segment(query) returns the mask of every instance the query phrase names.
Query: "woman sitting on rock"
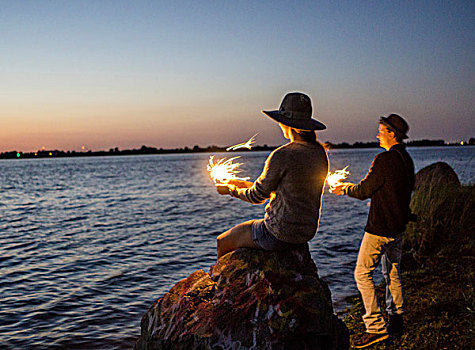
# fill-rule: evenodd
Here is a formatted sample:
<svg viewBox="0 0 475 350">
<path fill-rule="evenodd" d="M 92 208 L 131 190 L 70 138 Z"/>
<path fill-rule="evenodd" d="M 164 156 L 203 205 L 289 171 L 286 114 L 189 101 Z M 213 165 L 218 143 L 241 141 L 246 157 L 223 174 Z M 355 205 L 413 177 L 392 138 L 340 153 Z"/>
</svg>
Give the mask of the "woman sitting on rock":
<svg viewBox="0 0 475 350">
<path fill-rule="evenodd" d="M 279 123 L 285 138 L 290 140 L 290 142 L 274 150 L 267 159 L 262 173 L 255 182 L 232 180 L 225 184 L 217 185 L 217 191 L 223 195 L 229 195 L 254 204 L 261 204 L 270 199 L 265 211 L 264 219 L 247 221 L 236 226 L 218 236 L 217 241 L 217 258 L 240 247 L 256 248 L 271 251 L 288 250 L 305 243 L 314 237 L 318 227 L 323 189 L 328 170 L 328 160 L 325 149 L 317 140 L 316 130 L 322 130 L 326 129 L 325 125 L 312 118 L 312 111 L 311 100 L 307 95 L 300 93 L 289 93 L 284 98 L 278 111 L 262 111 L 268 116 Z"/>
</svg>

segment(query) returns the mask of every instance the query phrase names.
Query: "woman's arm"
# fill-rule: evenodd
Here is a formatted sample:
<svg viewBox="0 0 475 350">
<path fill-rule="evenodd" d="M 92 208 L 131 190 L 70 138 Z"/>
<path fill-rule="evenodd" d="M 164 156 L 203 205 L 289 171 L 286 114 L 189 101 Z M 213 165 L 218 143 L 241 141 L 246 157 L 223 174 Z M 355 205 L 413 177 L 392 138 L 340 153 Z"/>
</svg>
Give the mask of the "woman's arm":
<svg viewBox="0 0 475 350">
<path fill-rule="evenodd" d="M 248 188 L 236 188 L 232 193 L 233 196 L 253 204 L 261 204 L 271 197 L 271 193 L 275 191 L 284 174 L 286 161 L 284 159 L 280 148 L 270 154 L 265 163 L 263 171 L 257 180 Z"/>
<path fill-rule="evenodd" d="M 238 188 L 244 188 L 244 189 L 252 187 L 254 183 L 249 181 L 240 180 L 234 179 L 230 179 L 232 180 L 229 180 L 225 183 L 221 184 L 217 184 L 216 187 L 219 194 L 224 195 L 232 195 L 232 191 L 233 191 Z"/>
<path fill-rule="evenodd" d="M 278 153 L 275 151 L 270 154 L 265 163 L 263 171 L 259 177 L 255 182 L 251 182 L 239 180 L 232 180 L 227 184 L 221 184 L 217 185 L 217 192 L 223 195 L 229 195 L 254 204 L 261 204 L 265 202 L 276 188 L 282 177 L 283 173 L 283 163 Z"/>
</svg>

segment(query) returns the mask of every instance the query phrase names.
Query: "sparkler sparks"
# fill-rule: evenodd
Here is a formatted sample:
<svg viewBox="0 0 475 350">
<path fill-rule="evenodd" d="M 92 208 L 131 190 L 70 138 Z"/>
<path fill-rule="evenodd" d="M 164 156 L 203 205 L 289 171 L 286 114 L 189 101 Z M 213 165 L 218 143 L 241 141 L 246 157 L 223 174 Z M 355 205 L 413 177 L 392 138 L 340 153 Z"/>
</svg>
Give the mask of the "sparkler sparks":
<svg viewBox="0 0 475 350">
<path fill-rule="evenodd" d="M 331 190 L 338 186 L 342 181 L 343 180 L 347 178 L 347 177 L 350 173 L 346 169 L 349 167 L 347 166 L 341 170 L 337 170 L 333 173 L 329 172 L 326 180 Z"/>
<path fill-rule="evenodd" d="M 251 137 L 247 142 L 238 144 L 227 148 L 226 151 L 235 150 L 241 148 L 246 148 L 250 150 L 252 148 L 252 144 L 255 143 L 255 138 L 258 134 L 257 133 Z"/>
<path fill-rule="evenodd" d="M 227 159 L 225 158 L 215 161 L 214 156 L 210 156 L 207 168 L 208 171 L 215 184 L 225 183 L 226 181 L 234 179 L 246 181 L 250 179 L 249 177 L 241 178 L 236 175 L 241 171 L 238 169 L 243 163 L 233 163 L 233 161 L 241 157 L 240 156 Z M 252 148 L 252 144 L 255 143 L 255 138 L 258 134 L 256 133 L 246 142 L 231 146 L 226 149 L 226 151 L 235 150 L 241 148 L 246 148 L 250 150 Z"/>
<path fill-rule="evenodd" d="M 233 163 L 233 161 L 241 157 L 235 157 L 227 159 L 223 158 L 216 161 L 214 160 L 214 156 L 210 156 L 208 164 L 207 169 L 211 177 L 215 183 L 223 183 L 229 180 L 233 179 L 242 180 L 246 181 L 250 179 L 249 177 L 243 178 L 238 177 L 237 174 L 241 171 L 238 169 L 243 163 Z"/>
</svg>

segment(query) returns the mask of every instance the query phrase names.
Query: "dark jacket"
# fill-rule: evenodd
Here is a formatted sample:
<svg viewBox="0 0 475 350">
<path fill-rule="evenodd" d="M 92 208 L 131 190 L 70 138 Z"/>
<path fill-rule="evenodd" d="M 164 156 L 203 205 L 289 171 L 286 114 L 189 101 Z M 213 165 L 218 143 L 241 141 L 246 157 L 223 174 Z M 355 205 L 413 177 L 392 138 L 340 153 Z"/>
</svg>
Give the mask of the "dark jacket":
<svg viewBox="0 0 475 350">
<path fill-rule="evenodd" d="M 404 144 L 395 144 L 390 150 L 378 154 L 374 159 L 366 176 L 359 184 L 348 186 L 347 193 L 349 196 L 363 200 L 371 197 L 371 203 L 365 231 L 372 234 L 388 237 L 394 237 L 403 232 L 409 219 L 410 211 L 409 205 L 414 184 L 414 165 L 412 159 L 406 150 Z"/>
</svg>

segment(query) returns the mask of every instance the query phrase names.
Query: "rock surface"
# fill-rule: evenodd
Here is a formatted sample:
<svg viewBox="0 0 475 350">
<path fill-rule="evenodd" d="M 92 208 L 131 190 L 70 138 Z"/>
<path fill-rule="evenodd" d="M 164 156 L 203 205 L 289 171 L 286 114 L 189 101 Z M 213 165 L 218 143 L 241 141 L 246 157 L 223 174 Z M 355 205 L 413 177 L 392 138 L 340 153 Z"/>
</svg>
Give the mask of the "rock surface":
<svg viewBox="0 0 475 350">
<path fill-rule="evenodd" d="M 454 170 L 446 163 L 438 162 L 421 169 L 416 175 L 416 188 L 411 199 L 411 211 L 417 215 L 417 221 L 409 224 L 403 239 L 403 247 L 407 252 L 407 260 L 403 254 L 402 264 L 404 268 L 419 267 L 421 259 L 436 254 L 445 254 L 450 255 L 449 250 L 458 245 L 458 255 L 470 251 L 473 256 L 473 234 L 475 226 L 473 211 L 475 200 L 474 185 L 462 186 Z M 411 254 L 414 259 L 410 259 Z"/>
<path fill-rule="evenodd" d="M 414 190 L 418 189 L 422 186 L 429 186 L 437 184 L 455 184 L 460 185 L 459 179 L 456 173 L 447 163 L 443 162 L 438 162 L 430 165 L 418 171 L 416 175 L 415 180 Z"/>
<path fill-rule="evenodd" d="M 302 247 L 288 252 L 267 252 L 259 250 L 243 248 L 223 256 L 207 273 L 201 270 L 195 272 L 185 279 L 180 281 L 167 293 L 155 303 L 142 318 L 141 327 L 141 335 L 136 343 L 135 349 L 277 349 L 288 350 L 349 349 L 349 337 L 347 327 L 333 313 L 330 291 L 326 283 L 319 279 L 316 266 L 311 258 L 307 244 Z"/>
</svg>

